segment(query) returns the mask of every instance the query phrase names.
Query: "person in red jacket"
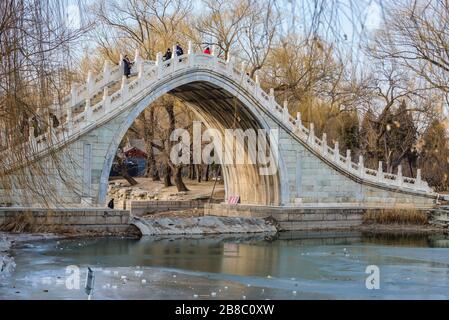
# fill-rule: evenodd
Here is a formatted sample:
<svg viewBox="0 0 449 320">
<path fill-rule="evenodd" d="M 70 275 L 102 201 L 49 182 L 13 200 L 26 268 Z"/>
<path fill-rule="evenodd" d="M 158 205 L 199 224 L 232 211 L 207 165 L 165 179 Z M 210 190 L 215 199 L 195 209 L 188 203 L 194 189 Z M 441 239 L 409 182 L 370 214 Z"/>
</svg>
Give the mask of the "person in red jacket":
<svg viewBox="0 0 449 320">
<path fill-rule="evenodd" d="M 210 48 L 209 47 L 205 47 L 207 48 L 202 52 L 205 54 L 211 54 Z"/>
</svg>

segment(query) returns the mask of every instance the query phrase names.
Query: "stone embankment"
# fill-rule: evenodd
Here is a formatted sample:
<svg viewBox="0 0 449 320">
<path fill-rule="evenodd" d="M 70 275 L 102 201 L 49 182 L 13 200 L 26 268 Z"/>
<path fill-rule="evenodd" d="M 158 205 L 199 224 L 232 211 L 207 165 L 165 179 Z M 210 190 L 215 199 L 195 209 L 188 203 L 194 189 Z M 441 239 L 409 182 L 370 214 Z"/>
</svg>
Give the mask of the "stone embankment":
<svg viewBox="0 0 449 320">
<path fill-rule="evenodd" d="M 33 208 L 9 208 L 0 208 L 0 231 L 25 232 L 30 232 L 34 233 L 39 232 L 65 234 L 72 234 L 83 235 L 87 234 L 104 235 L 125 235 L 132 234 L 135 230 L 129 223 L 130 216 L 128 211 L 122 210 L 112 210 L 105 208 L 63 208 L 55 209 Z"/>
<path fill-rule="evenodd" d="M 431 225 L 440 227 L 445 228 L 443 229 L 449 228 L 449 205 L 445 205 L 428 211 L 429 223 Z"/>
<path fill-rule="evenodd" d="M 12 242 L 3 235 L 1 236 L 0 237 L 0 282 L 8 276 L 14 270 L 15 266 L 14 260 L 8 253 L 9 249 L 11 248 Z"/>
</svg>

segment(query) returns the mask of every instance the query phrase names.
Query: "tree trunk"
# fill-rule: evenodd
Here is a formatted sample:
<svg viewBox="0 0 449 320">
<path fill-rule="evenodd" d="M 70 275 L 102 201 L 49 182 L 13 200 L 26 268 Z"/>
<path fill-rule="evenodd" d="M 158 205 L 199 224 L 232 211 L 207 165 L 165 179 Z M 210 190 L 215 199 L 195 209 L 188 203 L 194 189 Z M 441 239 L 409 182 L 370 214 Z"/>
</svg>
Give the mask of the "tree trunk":
<svg viewBox="0 0 449 320">
<path fill-rule="evenodd" d="M 193 164 L 193 145 L 191 142 L 190 149 L 190 156 L 189 173 L 189 179 L 191 180 L 195 180 L 196 178 L 196 166 L 197 165 Z"/>
<path fill-rule="evenodd" d="M 408 160 L 408 164 L 409 166 L 410 176 L 411 178 L 415 178 L 414 175 L 412 162 L 409 158 Z"/>
<path fill-rule="evenodd" d="M 209 174 L 210 170 L 210 166 L 209 163 L 206 167 L 205 177 L 204 179 L 205 181 L 209 181 Z"/>
<path fill-rule="evenodd" d="M 164 176 L 164 186 L 167 187 L 173 186 L 172 182 L 171 181 L 171 167 L 167 164 L 165 165 Z"/>
<path fill-rule="evenodd" d="M 155 181 L 160 181 L 160 177 L 159 173 L 153 152 L 152 151 L 149 155 L 148 153 L 148 169 L 147 176 L 149 176 L 151 175 L 152 180 Z"/>
<path fill-rule="evenodd" d="M 126 179 L 128 183 L 132 186 L 134 186 L 138 184 L 138 182 L 132 177 L 128 174 L 127 169 L 123 162 L 123 159 L 117 157 L 117 161 L 119 168 L 120 173 L 123 178 Z"/>
<path fill-rule="evenodd" d="M 189 191 L 189 190 L 184 183 L 182 177 L 182 170 L 183 166 L 181 165 L 177 166 L 176 165 L 175 172 L 175 179 L 174 177 L 176 187 L 177 187 L 178 192 L 185 191 Z"/>
<path fill-rule="evenodd" d="M 155 121 L 154 116 L 154 108 L 150 106 L 149 113 L 149 120 L 150 124 L 148 125 L 146 117 L 144 116 L 143 120 L 144 124 L 144 137 L 147 155 L 147 171 L 145 175 L 147 177 L 151 176 L 153 181 L 160 181 L 160 176 L 157 167 L 155 158 L 154 151 L 152 144 L 154 140 L 154 125 Z"/>
<path fill-rule="evenodd" d="M 189 179 L 191 180 L 195 180 L 196 178 L 196 169 L 194 164 L 190 164 L 189 167 Z"/>
<path fill-rule="evenodd" d="M 197 182 L 200 183 L 201 183 L 202 177 L 202 165 L 200 164 L 196 164 L 198 165 L 195 165 L 197 172 Z"/>
</svg>

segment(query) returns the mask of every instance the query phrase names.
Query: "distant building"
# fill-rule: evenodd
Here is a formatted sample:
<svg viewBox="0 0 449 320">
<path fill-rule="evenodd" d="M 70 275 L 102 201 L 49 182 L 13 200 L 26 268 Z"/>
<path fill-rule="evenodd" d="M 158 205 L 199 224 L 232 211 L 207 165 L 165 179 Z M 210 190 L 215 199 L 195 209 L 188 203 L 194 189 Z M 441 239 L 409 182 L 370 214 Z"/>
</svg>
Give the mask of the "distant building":
<svg viewBox="0 0 449 320">
<path fill-rule="evenodd" d="M 128 139 L 127 144 L 124 148 L 123 151 L 127 159 L 137 164 L 137 176 L 143 176 L 145 173 L 147 165 L 147 154 L 145 151 L 145 141 L 142 139 Z"/>
</svg>

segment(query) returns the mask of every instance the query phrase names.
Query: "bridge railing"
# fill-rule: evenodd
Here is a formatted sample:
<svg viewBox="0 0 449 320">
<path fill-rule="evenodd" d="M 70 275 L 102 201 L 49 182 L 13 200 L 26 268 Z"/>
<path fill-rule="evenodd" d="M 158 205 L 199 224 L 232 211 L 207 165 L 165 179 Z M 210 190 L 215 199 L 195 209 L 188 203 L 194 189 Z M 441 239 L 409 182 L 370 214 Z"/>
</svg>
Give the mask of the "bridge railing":
<svg viewBox="0 0 449 320">
<path fill-rule="evenodd" d="M 395 187 L 406 188 L 418 191 L 430 192 L 432 191 L 426 182 L 421 180 L 421 170 L 417 169 L 417 178 L 405 177 L 402 174 L 402 167 L 398 165 L 397 174 L 384 172 L 380 161 L 378 170 L 369 169 L 364 166 L 364 161 L 363 156 L 359 156 L 358 163 L 352 162 L 351 151 L 347 149 L 346 156 L 341 155 L 337 141 L 332 148 L 327 145 L 327 139 L 324 132 L 322 139 L 315 136 L 313 122 L 308 129 L 301 122 L 301 116 L 298 112 L 296 119 L 291 116 L 288 111 L 286 101 L 282 107 L 274 100 L 274 90 L 270 89 L 270 94 L 266 93 L 260 86 L 257 75 L 254 80 L 250 78 L 243 72 L 232 67 L 233 75 L 236 79 L 243 77 L 242 85 L 250 92 L 257 96 L 262 104 L 270 111 L 274 111 L 277 118 L 311 148 L 319 153 L 322 157 L 336 165 L 342 169 L 362 179 L 371 181 L 377 183 L 385 184 L 391 187 Z"/>
<path fill-rule="evenodd" d="M 308 128 L 302 124 L 300 112 L 294 118 L 289 114 L 287 102 L 281 106 L 276 102 L 273 88 L 268 94 L 261 88 L 258 76 L 253 79 L 246 74 L 244 64 L 239 69 L 231 58 L 225 61 L 213 55 L 194 53 L 189 45 L 189 53 L 182 56 L 175 56 L 166 61 L 162 61 L 162 54 L 158 52 L 156 61 L 147 61 L 139 59 L 136 55 L 136 62 L 132 72 L 138 75 L 136 79 L 130 82 L 123 74 L 121 65 L 112 67 L 106 62 L 103 72 L 95 77 L 89 72 L 86 83 L 81 86 L 73 86 L 70 95 L 63 99 L 66 112 L 65 122 L 58 129 L 34 138 L 31 134 L 29 143 L 35 148 L 36 152 L 41 152 L 56 142 L 61 141 L 81 132 L 85 128 L 116 111 L 127 106 L 131 98 L 146 90 L 151 90 L 147 84 L 155 83 L 160 79 L 177 71 L 189 68 L 205 68 L 228 76 L 238 83 L 251 94 L 256 96 L 269 115 L 275 116 L 277 120 L 311 149 L 327 161 L 345 171 L 362 179 L 390 186 L 426 192 L 432 192 L 427 183 L 421 180 L 421 170 L 417 169 L 417 178 L 403 177 L 400 165 L 397 174 L 383 172 L 381 161 L 377 170 L 364 167 L 364 159 L 360 155 L 358 163 L 352 162 L 351 151 L 347 149 L 345 157 L 340 154 L 338 140 L 331 148 L 327 142 L 327 137 L 325 132 L 321 139 L 315 135 L 314 124 L 310 123 Z M 120 89 L 113 93 L 109 92 L 109 86 L 121 80 Z M 90 105 L 92 97 L 103 92 L 102 99 L 93 106 Z M 83 111 L 72 118 L 73 108 L 83 106 Z"/>
</svg>

